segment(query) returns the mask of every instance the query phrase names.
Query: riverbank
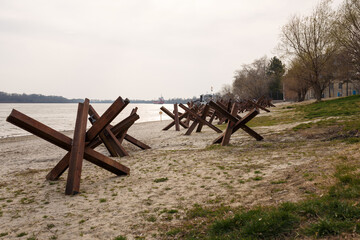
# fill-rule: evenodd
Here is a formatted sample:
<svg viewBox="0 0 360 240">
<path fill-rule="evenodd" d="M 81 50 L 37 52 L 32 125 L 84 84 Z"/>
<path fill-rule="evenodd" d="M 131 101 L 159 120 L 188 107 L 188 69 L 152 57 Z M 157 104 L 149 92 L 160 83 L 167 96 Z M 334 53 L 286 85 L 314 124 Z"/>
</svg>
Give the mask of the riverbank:
<svg viewBox="0 0 360 240">
<path fill-rule="evenodd" d="M 324 175 L 333 173 L 334 164 L 340 156 L 360 157 L 356 146 L 341 142 L 334 145 L 319 138 L 308 138 L 309 132 L 294 132 L 293 127 L 301 124 L 292 115 L 290 107 L 273 108 L 271 114 L 261 113 L 253 123 L 254 129 L 264 137 L 264 141 L 257 142 L 242 131 L 237 132 L 231 139 L 231 145 L 227 147 L 209 145 L 219 134 L 207 127 L 203 127 L 203 132 L 185 136 L 185 129 L 178 133 L 173 129 L 166 131 L 160 131 L 170 121 L 139 123 L 130 128 L 129 134 L 150 145 L 153 149 L 143 151 L 127 143 L 123 144 L 132 156 L 116 159 L 131 169 L 130 176 L 118 177 L 85 161 L 82 173 L 81 194 L 74 196 L 65 196 L 66 172 L 58 181 L 50 182 L 45 180 L 46 174 L 66 152 L 34 136 L 30 136 L 0 139 L 0 157 L 2 165 L 0 169 L 0 211 L 1 239 L 11 239 L 23 235 L 22 239 L 33 237 L 37 239 L 71 239 L 83 237 L 85 239 L 114 239 L 118 236 L 125 236 L 129 239 L 142 238 L 153 239 L 176 238 L 176 234 L 167 233 L 172 229 L 180 227 L 188 217 L 188 212 L 195 206 L 213 207 L 221 205 L 250 208 L 257 205 L 273 205 L 286 201 L 298 201 L 306 198 L 311 194 L 322 194 L 324 188 L 334 180 Z M 107 155 L 106 149 L 101 146 L 97 150 Z M 280 120 L 276 123 L 271 119 L 275 116 L 280 116 Z"/>
</svg>

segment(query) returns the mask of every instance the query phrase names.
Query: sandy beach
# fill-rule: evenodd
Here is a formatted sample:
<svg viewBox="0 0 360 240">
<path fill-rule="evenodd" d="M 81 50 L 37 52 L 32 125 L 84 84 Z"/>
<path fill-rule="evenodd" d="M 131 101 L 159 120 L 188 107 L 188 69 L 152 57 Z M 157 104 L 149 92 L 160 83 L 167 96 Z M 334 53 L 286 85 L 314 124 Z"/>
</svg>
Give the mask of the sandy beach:
<svg viewBox="0 0 360 240">
<path fill-rule="evenodd" d="M 164 233 L 171 228 L 180 224 L 187 210 L 198 204 L 209 206 L 219 203 L 232 206 L 242 206 L 246 208 L 256 205 L 270 205 L 285 201 L 296 201 L 305 197 L 305 192 L 321 193 L 322 189 L 317 187 L 317 176 L 330 167 L 326 165 L 325 159 L 343 151 L 341 146 L 323 147 L 321 142 L 299 141 L 301 136 L 282 133 L 295 125 L 290 124 L 255 128 L 266 140 L 258 142 L 240 130 L 231 137 L 231 145 L 226 147 L 210 144 L 219 134 L 207 127 L 203 127 L 203 132 L 185 136 L 185 129 L 177 133 L 173 128 L 168 131 L 161 130 L 170 121 L 138 123 L 130 128 L 129 133 L 153 148 L 145 152 L 126 142 L 124 146 L 131 153 L 129 157 L 113 158 L 132 169 L 130 176 L 119 177 L 84 160 L 82 175 L 81 193 L 74 196 L 64 196 L 67 173 L 63 174 L 59 181 L 46 181 L 45 176 L 66 152 L 55 146 L 35 136 L 29 136 L 0 139 L 0 204 L 0 239 L 12 239 L 22 235 L 19 239 L 27 239 L 31 237 L 35 239 L 113 239 L 117 236 L 124 236 L 128 239 L 163 239 L 168 237 Z M 309 171 L 315 176 L 313 181 L 305 181 L 303 176 L 305 171 Z M 96 150 L 108 156 L 106 149 L 101 145 Z M 273 185 L 273 181 L 285 181 L 287 186 Z M 70 137 L 72 132 L 66 132 Z"/>
</svg>

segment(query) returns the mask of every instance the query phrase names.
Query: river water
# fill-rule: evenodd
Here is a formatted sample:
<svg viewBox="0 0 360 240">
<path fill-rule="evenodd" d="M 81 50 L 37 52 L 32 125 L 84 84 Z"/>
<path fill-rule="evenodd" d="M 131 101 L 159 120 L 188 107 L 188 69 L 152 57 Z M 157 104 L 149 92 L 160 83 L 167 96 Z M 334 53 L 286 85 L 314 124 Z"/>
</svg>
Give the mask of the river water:
<svg viewBox="0 0 360 240">
<path fill-rule="evenodd" d="M 7 117 L 11 112 L 13 108 L 25 114 L 34 119 L 43 123 L 56 130 L 61 131 L 74 130 L 78 103 L 25 103 L 0 103 L 0 138 L 3 138 L 17 136 L 29 135 L 31 134 L 10 123 L 6 122 Z M 129 116 L 132 109 L 138 107 L 137 114 L 141 117 L 135 122 L 161 121 L 160 117 L 164 120 L 171 119 L 165 114 L 159 114 L 161 105 L 165 107 L 171 111 L 173 111 L 173 104 L 144 104 L 130 103 L 117 117 L 112 123 L 117 123 Z M 100 116 L 112 104 L 108 103 L 94 103 L 92 105 Z M 91 125 L 88 121 L 88 127 Z"/>
</svg>

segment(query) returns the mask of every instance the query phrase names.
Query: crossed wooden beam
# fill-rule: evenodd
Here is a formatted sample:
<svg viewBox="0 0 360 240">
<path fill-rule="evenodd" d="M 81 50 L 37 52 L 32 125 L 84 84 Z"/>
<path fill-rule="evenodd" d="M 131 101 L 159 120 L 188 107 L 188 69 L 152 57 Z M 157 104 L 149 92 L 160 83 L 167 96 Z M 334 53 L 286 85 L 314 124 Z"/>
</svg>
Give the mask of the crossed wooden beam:
<svg viewBox="0 0 360 240">
<path fill-rule="evenodd" d="M 259 110 L 255 108 L 242 118 L 241 117 L 237 115 L 238 109 L 237 105 L 233 104 L 232 108 L 230 113 L 224 108 L 218 104 L 210 100 L 209 105 L 226 118 L 228 119 L 228 124 L 226 129 L 225 132 L 213 141 L 213 144 L 219 143 L 223 146 L 228 145 L 230 140 L 231 135 L 241 128 L 243 130 L 251 136 L 255 138 L 255 139 L 259 141 L 263 139 L 263 137 L 247 126 L 246 127 L 246 123 L 250 121 L 252 119 L 257 115 L 259 114 Z"/>
<path fill-rule="evenodd" d="M 198 127 L 196 131 L 197 132 L 201 132 L 203 126 L 206 125 L 215 131 L 219 133 L 222 133 L 222 131 L 218 128 L 208 121 L 206 119 L 207 116 L 209 111 L 210 106 L 207 103 L 205 106 L 202 111 L 200 115 L 195 111 L 194 110 L 189 108 L 182 104 L 179 104 L 180 107 L 185 110 L 185 113 L 183 114 L 188 114 L 192 116 L 194 119 L 193 123 L 190 126 L 185 135 L 190 135 L 193 131 L 198 124 Z"/>
<path fill-rule="evenodd" d="M 260 103 L 261 103 L 262 98 L 261 98 L 255 102 L 251 100 L 247 100 L 247 102 L 251 105 L 255 106 L 255 107 L 263 110 L 267 112 L 269 112 L 271 111 L 261 105 Z"/>
<path fill-rule="evenodd" d="M 14 109 L 12 111 L 8 117 L 7 121 L 57 146 L 68 152 L 48 174 L 46 177 L 49 180 L 56 180 L 69 168 L 65 193 L 67 195 L 73 195 L 79 193 L 82 167 L 82 160 L 84 159 L 117 175 L 126 175 L 130 174 L 130 169 L 118 162 L 92 149 L 103 143 L 106 147 L 112 156 L 127 156 L 128 154 L 120 144 L 124 138 L 143 149 L 151 148 L 126 133 L 128 129 L 139 117 L 135 112 L 115 126 L 111 126 L 110 123 L 128 104 L 130 100 L 119 97 L 105 112 L 101 117 L 96 112 L 90 105 L 88 99 L 85 99 L 84 103 L 79 103 L 73 139 L 41 123 Z M 90 113 L 92 125 L 86 132 L 87 118 Z"/>
<path fill-rule="evenodd" d="M 165 113 L 171 118 L 173 119 L 173 121 L 165 127 L 162 129 L 165 131 L 169 129 L 175 125 L 175 127 L 176 131 L 180 131 L 180 126 L 181 126 L 186 129 L 188 128 L 188 123 L 182 121 L 182 119 L 187 118 L 189 113 L 179 114 L 178 109 L 178 105 L 176 104 L 174 104 L 174 113 L 172 113 L 167 109 L 163 106 L 160 109 Z"/>
</svg>

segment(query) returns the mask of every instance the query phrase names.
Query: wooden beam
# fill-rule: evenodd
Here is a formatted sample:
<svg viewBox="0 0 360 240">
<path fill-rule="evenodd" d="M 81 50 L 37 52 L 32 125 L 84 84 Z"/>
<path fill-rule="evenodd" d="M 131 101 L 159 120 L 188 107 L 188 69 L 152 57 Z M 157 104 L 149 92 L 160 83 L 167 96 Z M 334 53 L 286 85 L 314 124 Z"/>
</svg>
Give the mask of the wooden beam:
<svg viewBox="0 0 360 240">
<path fill-rule="evenodd" d="M 124 119 L 120 122 L 112 127 L 111 126 L 111 131 L 115 136 L 119 134 L 123 129 L 130 125 L 131 126 L 134 122 L 140 118 L 138 114 L 134 113 L 136 114 L 133 114 Z"/>
<path fill-rule="evenodd" d="M 68 167 L 69 163 L 70 153 L 68 152 L 58 163 L 51 171 L 47 174 L 46 179 L 52 181 L 58 180 L 59 177 L 65 172 Z M 151 147 L 145 144 L 133 137 L 127 134 L 125 135 L 125 139 L 135 145 L 144 150 L 147 149 L 151 149 Z"/>
<path fill-rule="evenodd" d="M 37 121 L 18 111 L 13 109 L 9 116 L 7 117 L 6 121 L 11 123 L 49 142 L 65 150 L 70 151 L 71 147 L 72 139 L 61 133 Z"/>
<path fill-rule="evenodd" d="M 110 128 L 110 125 L 109 125 L 105 127 L 105 128 L 99 135 L 100 139 L 101 139 L 105 146 L 113 157 L 116 157 L 121 156 L 119 157 L 127 156 L 129 155 L 125 149 L 121 144 L 113 133 Z M 94 108 L 90 105 L 89 111 L 89 115 L 91 115 L 90 119 L 89 117 L 91 123 L 95 125 L 95 122 L 99 120 L 100 117 Z"/>
<path fill-rule="evenodd" d="M 180 131 L 179 118 L 178 110 L 178 106 L 175 102 L 174 107 L 174 115 L 175 125 L 175 129 L 176 131 Z"/>
<path fill-rule="evenodd" d="M 61 175 L 66 171 L 69 165 L 70 153 L 69 151 L 57 164 L 51 171 L 47 174 L 46 179 L 52 181 L 58 180 Z"/>
<path fill-rule="evenodd" d="M 226 118 L 235 123 L 239 120 L 239 119 L 232 115 L 224 108 L 220 105 L 212 101 L 210 101 L 209 104 L 210 106 Z"/>
<path fill-rule="evenodd" d="M 249 134 L 259 141 L 263 139 L 263 137 L 248 127 L 245 124 L 257 115 L 260 112 L 256 109 L 255 109 L 250 112 L 243 118 L 238 121 L 235 125 L 232 130 L 232 133 L 236 132 L 237 130 L 241 128 L 246 131 Z M 213 141 L 213 144 L 220 143 L 221 143 L 223 138 L 224 134 L 221 135 Z M 247 131 L 243 128 L 246 127 Z"/>
<path fill-rule="evenodd" d="M 115 136 L 119 134 L 122 130 L 123 129 L 130 124 L 131 124 L 136 121 L 140 117 L 136 114 L 132 114 L 134 115 L 131 115 L 120 122 L 112 127 L 111 126 L 111 131 Z M 97 138 L 95 138 L 88 146 L 92 148 L 96 148 L 98 146 L 102 143 L 101 139 Z"/>
<path fill-rule="evenodd" d="M 220 104 L 210 101 L 209 104 L 212 108 L 214 108 L 217 112 L 221 114 L 226 118 L 227 118 L 231 121 L 236 123 L 237 122 L 242 119 L 241 117 L 237 115 L 236 117 L 227 112 Z M 256 139 L 258 141 L 264 140 L 263 139 L 263 137 L 257 133 L 247 126 L 245 125 L 241 125 L 240 128 Z M 221 136 L 217 138 L 213 143 L 221 143 L 222 139 L 222 136 Z"/>
<path fill-rule="evenodd" d="M 192 110 L 188 108 L 182 104 L 180 104 L 178 105 L 186 111 L 190 113 L 189 114 L 193 115 L 194 117 L 195 118 L 200 122 L 208 126 L 215 131 L 219 133 L 222 133 L 222 131 L 216 127 L 200 117 Z"/>
<path fill-rule="evenodd" d="M 87 132 L 86 135 L 87 137 L 87 141 L 92 141 L 99 133 L 105 129 L 105 127 L 109 125 L 114 118 L 126 107 L 130 100 L 126 99 L 125 98 L 125 102 L 121 97 L 118 97 L 118 99 L 114 101 L 114 102 L 105 112 L 92 126 Z"/>
<path fill-rule="evenodd" d="M 180 121 L 184 118 L 189 116 L 190 115 L 186 112 L 184 113 L 179 115 L 179 124 L 185 128 L 188 128 L 188 124 L 185 122 Z M 163 130 L 165 131 L 169 129 L 173 126 L 175 125 L 175 121 L 172 121 L 172 122 L 162 129 Z"/>
<path fill-rule="evenodd" d="M 211 116 L 209 122 L 209 123 L 213 124 L 212 123 L 216 116 L 216 112 L 215 109 Z"/>
<path fill-rule="evenodd" d="M 231 135 L 232 135 L 233 131 L 232 131 L 235 124 L 236 123 L 232 121 L 228 121 L 226 130 L 225 131 L 223 135 L 223 140 L 222 138 L 221 146 L 225 146 L 229 144 Z M 231 111 L 231 115 L 236 117 L 238 109 L 236 105 L 237 104 L 233 104 Z"/>
<path fill-rule="evenodd" d="M 172 114 L 169 110 L 162 106 L 160 109 L 175 121 L 175 117 L 174 114 Z M 187 128 L 189 127 L 184 123 L 181 121 L 179 121 L 179 123 L 182 127 Z M 166 126 L 163 130 L 167 130 L 169 129 L 164 129 L 167 128 Z M 174 123 L 175 125 L 175 122 Z"/>
<path fill-rule="evenodd" d="M 87 116 L 89 109 L 89 99 L 85 99 L 84 103 L 78 103 L 78 110 L 74 133 L 70 155 L 69 164 L 69 168 L 66 187 L 65 194 L 68 195 L 73 195 L 79 193 L 80 188 L 80 184 L 82 165 L 84 153 L 86 134 Z"/>
<path fill-rule="evenodd" d="M 144 150 L 149 149 L 151 149 L 151 147 L 147 145 L 133 137 L 127 134 L 125 134 L 125 140 L 126 140 L 140 148 Z"/>
<path fill-rule="evenodd" d="M 200 122 L 196 120 L 194 121 L 193 122 L 188 129 L 185 134 L 186 135 L 191 135 L 192 132 L 198 124 Z"/>
<path fill-rule="evenodd" d="M 255 102 L 248 100 L 247 101 L 247 102 L 253 105 L 257 108 L 259 108 L 267 112 L 270 112 L 270 110 L 266 109 L 266 108 L 260 105 L 256 102 Z"/>
<path fill-rule="evenodd" d="M 8 116 L 7 121 L 47 141 L 52 143 L 57 146 L 67 151 L 71 151 L 72 139 L 61 133 L 31 118 L 14 109 L 13 109 L 10 115 Z M 93 150 L 88 147 L 86 147 L 84 151 L 84 158 L 89 161 L 101 167 L 110 171 L 117 175 L 125 175 L 130 173 L 130 169 L 115 161 Z"/>
<path fill-rule="evenodd" d="M 208 104 L 206 104 L 202 112 L 202 114 L 201 118 L 206 121 L 206 119 L 209 109 L 210 108 Z M 202 128 L 204 124 L 201 122 L 200 121 L 197 129 L 196 132 L 201 132 Z"/>
</svg>

